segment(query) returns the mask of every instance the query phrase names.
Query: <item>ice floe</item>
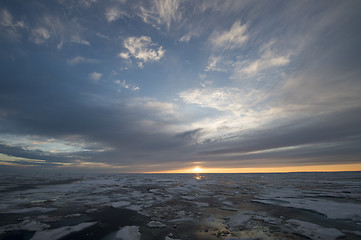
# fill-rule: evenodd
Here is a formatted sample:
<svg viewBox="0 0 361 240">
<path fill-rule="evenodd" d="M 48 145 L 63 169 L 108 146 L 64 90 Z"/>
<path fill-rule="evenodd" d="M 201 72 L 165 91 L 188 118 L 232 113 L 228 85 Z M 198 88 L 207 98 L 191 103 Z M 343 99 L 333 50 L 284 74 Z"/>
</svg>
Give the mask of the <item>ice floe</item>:
<svg viewBox="0 0 361 240">
<path fill-rule="evenodd" d="M 139 231 L 139 227 L 137 226 L 126 226 L 117 231 L 116 235 L 116 239 L 127 240 L 140 240 L 141 235 Z"/>
<path fill-rule="evenodd" d="M 31 239 L 32 240 L 47 240 L 51 239 L 54 240 L 59 239 L 73 232 L 75 232 L 80 231 L 89 227 L 97 223 L 95 222 L 86 222 L 73 226 L 66 226 L 54 229 L 52 229 L 41 231 L 37 231 L 33 236 Z"/>
<path fill-rule="evenodd" d="M 49 228 L 49 225 L 45 224 L 35 220 L 27 219 L 20 223 L 7 225 L 3 226 L 0 227 L 0 234 L 4 233 L 5 232 L 17 230 L 34 231 L 40 231 L 44 229 Z"/>
</svg>

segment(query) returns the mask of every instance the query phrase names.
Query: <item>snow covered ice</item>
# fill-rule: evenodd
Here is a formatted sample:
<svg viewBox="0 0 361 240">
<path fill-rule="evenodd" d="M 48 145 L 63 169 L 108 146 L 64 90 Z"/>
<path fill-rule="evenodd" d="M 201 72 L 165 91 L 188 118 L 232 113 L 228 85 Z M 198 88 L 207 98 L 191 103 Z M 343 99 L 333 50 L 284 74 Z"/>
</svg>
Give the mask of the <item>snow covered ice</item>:
<svg viewBox="0 0 361 240">
<path fill-rule="evenodd" d="M 342 172 L 338 173 L 300 173 L 278 174 L 117 174 L 85 175 L 34 175 L 28 176 L 4 175 L 0 177 L 1 190 L 0 205 L 0 239 L 143 239 L 253 239 L 360 239 L 361 225 L 361 174 L 357 172 Z"/>
</svg>

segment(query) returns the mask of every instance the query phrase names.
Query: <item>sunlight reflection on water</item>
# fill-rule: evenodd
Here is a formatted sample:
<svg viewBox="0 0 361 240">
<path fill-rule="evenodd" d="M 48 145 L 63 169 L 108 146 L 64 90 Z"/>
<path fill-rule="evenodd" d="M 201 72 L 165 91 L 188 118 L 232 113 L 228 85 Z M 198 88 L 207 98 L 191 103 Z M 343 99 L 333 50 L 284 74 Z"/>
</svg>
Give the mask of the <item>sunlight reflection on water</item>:
<svg viewBox="0 0 361 240">
<path fill-rule="evenodd" d="M 201 175 L 198 173 L 196 174 L 195 174 L 194 178 L 197 180 L 204 180 L 205 178 L 205 176 Z"/>
</svg>

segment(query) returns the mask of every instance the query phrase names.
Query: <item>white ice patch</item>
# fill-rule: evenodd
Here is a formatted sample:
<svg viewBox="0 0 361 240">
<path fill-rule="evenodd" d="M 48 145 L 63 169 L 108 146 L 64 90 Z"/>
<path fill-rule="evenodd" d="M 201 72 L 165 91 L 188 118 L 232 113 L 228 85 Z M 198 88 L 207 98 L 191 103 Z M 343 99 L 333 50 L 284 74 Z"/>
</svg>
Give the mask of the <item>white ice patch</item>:
<svg viewBox="0 0 361 240">
<path fill-rule="evenodd" d="M 39 231 L 35 233 L 31 239 L 32 240 L 50 240 L 48 239 L 54 240 L 59 239 L 73 232 L 75 232 L 80 231 L 93 225 L 97 223 L 95 222 L 84 222 L 86 223 L 81 223 L 77 225 L 73 226 L 66 226 L 54 229 L 47 230 L 43 231 Z"/>
<path fill-rule="evenodd" d="M 115 237 L 117 238 L 115 239 L 128 240 L 140 240 L 141 235 L 139 231 L 139 227 L 137 226 L 126 226 L 119 230 L 118 230 Z"/>
<path fill-rule="evenodd" d="M 286 226 L 290 227 L 293 231 L 293 232 L 310 238 L 314 240 L 336 240 L 337 238 L 345 236 L 343 233 L 336 229 L 332 228 L 326 228 L 319 225 L 307 222 L 292 219 L 292 220 L 285 221 L 287 222 Z"/>
<path fill-rule="evenodd" d="M 152 228 L 165 228 L 166 226 L 166 225 L 158 221 L 150 221 L 147 225 L 147 227 Z"/>
</svg>

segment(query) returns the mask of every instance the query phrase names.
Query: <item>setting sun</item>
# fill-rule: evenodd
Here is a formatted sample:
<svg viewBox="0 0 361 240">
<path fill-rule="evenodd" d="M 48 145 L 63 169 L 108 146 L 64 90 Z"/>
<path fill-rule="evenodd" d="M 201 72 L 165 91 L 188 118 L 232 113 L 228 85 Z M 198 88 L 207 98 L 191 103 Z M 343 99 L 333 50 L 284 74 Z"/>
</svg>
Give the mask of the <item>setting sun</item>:
<svg viewBox="0 0 361 240">
<path fill-rule="evenodd" d="M 203 170 L 201 168 L 197 166 L 197 168 L 196 166 L 193 170 L 194 173 L 199 173 Z"/>
</svg>

